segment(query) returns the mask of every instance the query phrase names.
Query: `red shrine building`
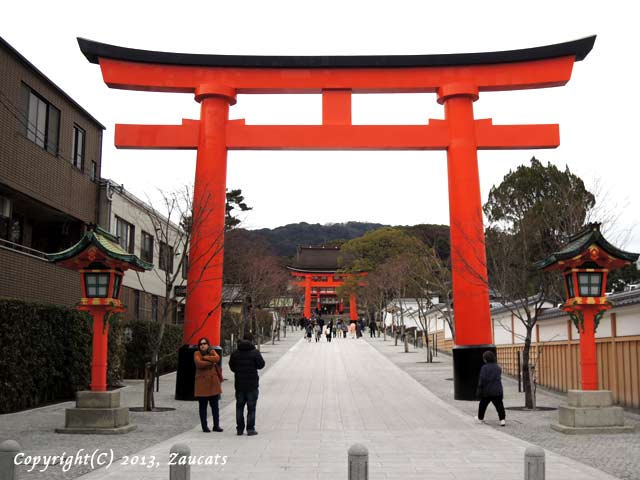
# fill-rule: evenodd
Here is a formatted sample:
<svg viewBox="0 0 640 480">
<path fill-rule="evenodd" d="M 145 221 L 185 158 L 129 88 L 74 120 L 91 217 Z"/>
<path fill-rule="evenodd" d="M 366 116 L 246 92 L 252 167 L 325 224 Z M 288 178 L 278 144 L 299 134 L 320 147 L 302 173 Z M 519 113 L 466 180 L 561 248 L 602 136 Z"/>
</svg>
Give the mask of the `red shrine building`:
<svg viewBox="0 0 640 480">
<path fill-rule="evenodd" d="M 337 289 L 344 284 L 349 277 L 366 275 L 366 272 L 356 274 L 348 273 L 338 273 L 338 260 L 340 253 L 339 247 L 311 246 L 298 248 L 294 263 L 287 267 L 294 279 L 293 284 L 304 289 L 304 307 L 303 314 L 305 318 L 311 318 L 312 313 L 334 315 L 348 312 L 350 320 L 354 321 L 358 319 L 357 304 L 357 299 L 355 294 L 350 295 L 347 309 L 343 300 L 338 294 Z"/>
</svg>

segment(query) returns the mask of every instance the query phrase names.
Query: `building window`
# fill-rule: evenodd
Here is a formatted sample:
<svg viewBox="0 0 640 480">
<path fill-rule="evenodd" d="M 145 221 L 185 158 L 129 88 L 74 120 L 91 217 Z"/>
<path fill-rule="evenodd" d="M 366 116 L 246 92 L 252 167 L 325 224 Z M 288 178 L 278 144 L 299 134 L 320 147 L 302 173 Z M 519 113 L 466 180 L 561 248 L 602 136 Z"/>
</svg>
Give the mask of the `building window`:
<svg viewBox="0 0 640 480">
<path fill-rule="evenodd" d="M 189 259 L 188 255 L 185 254 L 183 258 L 182 267 L 182 275 L 183 279 L 187 279 L 189 266 Z"/>
<path fill-rule="evenodd" d="M 58 148 L 60 117 L 60 111 L 39 95 L 24 83 L 22 86 L 22 99 L 25 122 L 25 128 L 24 132 L 27 138 L 54 155 L 58 155 Z"/>
<path fill-rule="evenodd" d="M 134 253 L 134 234 L 135 230 L 133 225 L 116 216 L 116 234 L 118 237 L 120 246 L 129 253 Z"/>
<path fill-rule="evenodd" d="M 152 297 L 152 320 L 157 322 L 158 320 L 158 298 L 155 294 Z"/>
<path fill-rule="evenodd" d="M 95 182 L 97 178 L 97 164 L 95 161 L 91 161 L 90 178 L 90 180 Z"/>
<path fill-rule="evenodd" d="M 186 307 L 182 304 L 178 304 L 177 306 L 176 317 L 176 324 L 184 324 L 185 308 Z"/>
<path fill-rule="evenodd" d="M 8 240 L 11 229 L 12 203 L 8 198 L 0 196 L 0 238 L 3 239 Z"/>
<path fill-rule="evenodd" d="M 147 261 L 145 262 L 153 263 L 153 258 L 154 238 L 153 236 L 142 230 L 141 235 L 141 250 L 140 255 L 142 260 Z"/>
<path fill-rule="evenodd" d="M 133 290 L 133 300 L 134 304 L 133 308 L 133 312 L 135 316 L 135 320 L 140 320 L 141 306 L 140 290 Z"/>
<path fill-rule="evenodd" d="M 161 241 L 159 251 L 159 268 L 167 272 L 173 272 L 173 262 L 174 252 L 172 247 L 165 243 Z"/>
<path fill-rule="evenodd" d="M 10 242 L 22 245 L 23 243 L 24 221 L 24 217 L 14 216 L 11 219 L 8 239 Z"/>
<path fill-rule="evenodd" d="M 75 125 L 73 127 L 73 135 L 72 152 L 71 161 L 74 166 L 80 170 L 83 170 L 84 163 L 85 145 L 85 139 L 86 135 L 85 130 Z"/>
</svg>

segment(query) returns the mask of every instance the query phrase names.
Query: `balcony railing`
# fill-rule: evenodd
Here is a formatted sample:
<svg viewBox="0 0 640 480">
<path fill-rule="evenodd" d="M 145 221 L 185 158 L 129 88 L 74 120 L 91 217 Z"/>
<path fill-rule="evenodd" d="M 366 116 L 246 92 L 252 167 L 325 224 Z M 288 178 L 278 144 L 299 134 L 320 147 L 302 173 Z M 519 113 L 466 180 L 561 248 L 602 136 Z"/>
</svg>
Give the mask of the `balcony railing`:
<svg viewBox="0 0 640 480">
<path fill-rule="evenodd" d="M 48 261 L 44 252 L 27 247 L 4 239 L 0 239 L 0 248 L 19 252 L 20 253 L 46 261 Z"/>
</svg>

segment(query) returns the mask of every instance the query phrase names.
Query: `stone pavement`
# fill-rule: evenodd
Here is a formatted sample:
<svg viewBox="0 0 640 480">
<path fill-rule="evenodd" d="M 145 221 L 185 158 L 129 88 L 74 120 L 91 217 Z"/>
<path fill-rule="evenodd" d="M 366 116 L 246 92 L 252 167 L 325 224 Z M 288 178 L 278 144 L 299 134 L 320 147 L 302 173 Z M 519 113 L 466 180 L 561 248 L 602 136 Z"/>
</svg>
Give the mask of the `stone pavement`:
<svg viewBox="0 0 640 480">
<path fill-rule="evenodd" d="M 199 423 L 197 403 L 174 400 L 175 388 L 175 373 L 161 376 L 160 391 L 155 394 L 156 406 L 175 408 L 175 410 L 163 412 L 130 412 L 130 420 L 137 425 L 137 429 L 127 435 L 83 435 L 55 434 L 54 429 L 64 425 L 65 409 L 73 407 L 76 402 L 66 402 L 16 413 L 0 415 L 0 442 L 8 439 L 17 440 L 27 455 L 61 455 L 64 451 L 68 455 L 74 455 L 82 448 L 84 453 L 96 451 L 114 453 L 115 458 L 131 454 L 191 429 Z M 76 478 L 92 470 L 89 464 L 76 465 L 64 471 L 59 463 L 41 473 L 39 468 L 28 471 L 30 467 L 20 467 L 19 480 L 43 479 L 50 480 L 67 480 Z M 284 353 L 300 339 L 301 333 L 289 331 L 286 339 L 281 336 L 281 341 L 272 346 L 269 342 L 261 347 L 266 363 L 265 372 L 269 370 Z M 142 403 L 142 380 L 125 381 L 128 386 L 120 390 L 122 406 L 140 407 Z M 224 357 L 223 368 L 229 379 L 223 383 L 223 393 L 220 406 L 224 407 L 234 400 L 233 375 L 226 366 L 229 357 Z M 225 427 L 233 429 L 233 425 L 227 423 Z"/>
<path fill-rule="evenodd" d="M 537 388 L 537 405 L 555 409 L 548 411 L 518 411 L 508 409 L 512 407 L 522 407 L 524 403 L 524 393 L 519 393 L 516 379 L 503 377 L 505 396 L 504 402 L 507 409 L 507 427 L 499 428 L 497 415 L 492 405 L 489 406 L 485 419 L 489 425 L 504 432 L 542 447 L 548 450 L 571 458 L 594 467 L 624 480 L 640 480 L 640 415 L 629 411 L 625 412 L 625 424 L 637 426 L 635 433 L 600 435 L 565 435 L 550 429 L 550 423 L 557 422 L 558 414 L 557 407 L 566 403 L 566 395 L 544 389 Z M 441 354 L 433 359 L 434 363 L 426 364 L 426 349 L 415 349 L 410 345 L 410 353 L 404 353 L 404 348 L 400 341 L 396 347 L 393 340 L 389 339 L 385 342 L 382 337 L 371 340 L 367 332 L 365 339 L 386 357 L 445 402 L 470 416 L 477 415 L 477 402 L 457 401 L 453 399 L 453 390 L 451 356 Z"/>
<path fill-rule="evenodd" d="M 87 480 L 169 479 L 168 464 L 170 446 L 179 442 L 189 445 L 194 458 L 217 460 L 218 465 L 192 467 L 191 478 L 252 479 L 282 479 L 345 478 L 347 474 L 347 449 L 355 442 L 363 443 L 369 450 L 370 478 L 497 480 L 523 479 L 523 455 L 528 443 L 490 426 L 476 424 L 471 416 L 437 397 L 364 340 L 336 339 L 333 343 L 299 341 L 262 377 L 256 427 L 260 434 L 254 437 L 236 436 L 234 430 L 234 405 L 229 405 L 221 411 L 222 425 L 227 429 L 221 434 L 201 432 L 198 427 L 139 451 L 135 458 L 139 464 L 143 457 L 146 465 L 122 465 L 121 459 L 109 468 L 94 471 L 80 478 Z M 610 475 L 555 453 L 547 452 L 547 478 L 555 480 L 579 480 L 614 479 Z M 149 464 L 152 457 L 159 466 Z"/>
</svg>

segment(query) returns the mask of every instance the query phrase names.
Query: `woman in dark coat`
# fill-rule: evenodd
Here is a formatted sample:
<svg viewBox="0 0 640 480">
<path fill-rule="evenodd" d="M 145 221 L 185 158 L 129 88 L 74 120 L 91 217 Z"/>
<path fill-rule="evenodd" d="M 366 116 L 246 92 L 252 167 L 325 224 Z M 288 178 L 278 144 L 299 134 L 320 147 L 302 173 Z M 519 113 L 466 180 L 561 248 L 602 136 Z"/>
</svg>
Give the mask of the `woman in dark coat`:
<svg viewBox="0 0 640 480">
<path fill-rule="evenodd" d="M 505 420 L 506 416 L 503 401 L 503 388 L 501 380 L 501 368 L 497 363 L 495 354 L 491 351 L 485 351 L 483 354 L 483 359 L 485 363 L 481 368 L 479 378 L 477 393 L 480 398 L 477 420 L 479 422 L 483 422 L 486 409 L 489 403 L 493 403 L 497 411 L 501 426 L 505 426 Z"/>
<path fill-rule="evenodd" d="M 199 400 L 199 412 L 201 424 L 203 432 L 210 432 L 207 422 L 207 405 L 211 405 L 213 420 L 213 432 L 220 432 L 224 431 L 219 424 L 219 399 L 222 392 L 220 376 L 216 365 L 220 358 L 218 354 L 211 348 L 208 338 L 201 338 L 198 342 L 198 350 L 194 354 L 194 360 L 196 368 L 195 379 L 195 389 L 194 396 Z"/>
</svg>

